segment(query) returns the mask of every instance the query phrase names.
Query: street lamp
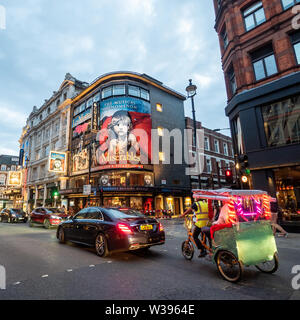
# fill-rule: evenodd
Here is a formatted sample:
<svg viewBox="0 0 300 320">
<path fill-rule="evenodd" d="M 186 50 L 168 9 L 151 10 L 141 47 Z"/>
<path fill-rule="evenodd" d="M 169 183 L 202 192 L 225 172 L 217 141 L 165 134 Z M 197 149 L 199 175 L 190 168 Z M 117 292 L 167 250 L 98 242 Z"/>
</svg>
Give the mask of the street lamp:
<svg viewBox="0 0 300 320">
<path fill-rule="evenodd" d="M 199 162 L 197 150 L 197 134 L 196 130 L 197 130 L 195 114 L 194 100 L 194 96 L 196 95 L 197 86 L 193 84 L 192 83 L 192 79 L 189 79 L 189 85 L 186 87 L 187 95 L 188 98 L 191 98 L 192 106 L 193 121 L 194 131 L 194 138 L 196 153 L 196 164 Z M 199 173 L 198 175 L 198 181 L 199 189 L 201 189 L 201 178 Z M 200 169 L 200 165 L 199 163 L 199 167 Z"/>
</svg>

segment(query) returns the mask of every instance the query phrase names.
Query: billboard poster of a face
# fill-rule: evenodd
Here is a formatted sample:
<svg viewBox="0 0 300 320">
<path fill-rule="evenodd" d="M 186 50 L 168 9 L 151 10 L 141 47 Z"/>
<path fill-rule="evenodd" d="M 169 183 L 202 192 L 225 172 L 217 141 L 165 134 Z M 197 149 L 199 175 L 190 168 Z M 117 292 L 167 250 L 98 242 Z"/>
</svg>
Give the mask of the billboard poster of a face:
<svg viewBox="0 0 300 320">
<path fill-rule="evenodd" d="M 66 153 L 57 152 L 51 151 L 49 155 L 49 171 L 52 172 L 62 173 L 65 172 L 66 158 Z"/>
<path fill-rule="evenodd" d="M 8 185 L 11 186 L 20 186 L 22 181 L 22 172 L 20 171 L 9 171 L 8 181 Z"/>
<path fill-rule="evenodd" d="M 101 131 L 98 132 L 97 137 L 99 145 L 96 151 L 96 167 L 100 168 L 106 165 L 110 165 L 117 168 L 121 165 L 126 165 L 131 166 L 149 163 L 151 155 L 151 130 L 152 126 L 151 117 L 151 107 L 150 103 L 140 99 L 128 97 L 117 97 L 108 99 L 100 103 L 100 115 Z"/>
</svg>

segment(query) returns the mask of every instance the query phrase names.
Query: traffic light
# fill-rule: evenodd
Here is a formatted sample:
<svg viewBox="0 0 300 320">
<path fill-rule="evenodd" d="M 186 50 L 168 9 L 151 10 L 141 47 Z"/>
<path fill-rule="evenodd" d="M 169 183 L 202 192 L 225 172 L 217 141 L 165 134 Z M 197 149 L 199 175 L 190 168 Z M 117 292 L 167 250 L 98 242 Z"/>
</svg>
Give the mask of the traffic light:
<svg viewBox="0 0 300 320">
<path fill-rule="evenodd" d="M 53 187 L 51 190 L 51 197 L 52 199 L 60 197 L 58 196 L 60 195 L 57 187 Z"/>
<path fill-rule="evenodd" d="M 233 175 L 232 171 L 233 170 L 227 169 L 225 173 L 225 178 L 227 183 L 229 184 L 233 184 Z"/>
</svg>

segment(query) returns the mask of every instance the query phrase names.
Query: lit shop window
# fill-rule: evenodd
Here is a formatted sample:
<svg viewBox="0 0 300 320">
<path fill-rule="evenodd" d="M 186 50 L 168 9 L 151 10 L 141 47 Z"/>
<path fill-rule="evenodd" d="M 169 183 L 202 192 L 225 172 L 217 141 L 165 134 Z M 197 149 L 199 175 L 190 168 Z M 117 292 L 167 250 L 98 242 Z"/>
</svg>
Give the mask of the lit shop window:
<svg viewBox="0 0 300 320">
<path fill-rule="evenodd" d="M 157 130 L 158 130 L 158 134 L 159 136 L 163 136 L 163 128 L 162 127 L 158 127 Z"/>
<path fill-rule="evenodd" d="M 163 107 L 162 104 L 158 103 L 156 105 L 156 109 L 158 112 L 162 112 L 163 111 Z"/>
<path fill-rule="evenodd" d="M 165 156 L 164 152 L 159 152 L 159 160 L 161 161 L 165 161 Z"/>
</svg>

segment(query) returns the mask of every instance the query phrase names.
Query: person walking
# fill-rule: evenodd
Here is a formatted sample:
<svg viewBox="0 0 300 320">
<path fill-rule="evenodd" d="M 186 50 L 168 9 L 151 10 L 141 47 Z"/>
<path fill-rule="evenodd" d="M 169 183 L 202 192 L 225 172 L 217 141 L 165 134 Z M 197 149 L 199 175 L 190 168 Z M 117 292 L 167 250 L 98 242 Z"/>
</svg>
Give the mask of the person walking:
<svg viewBox="0 0 300 320">
<path fill-rule="evenodd" d="M 271 206 L 270 204 L 271 210 L 271 225 L 273 230 L 274 236 L 276 233 L 276 231 L 278 231 L 280 232 L 278 236 L 282 236 L 287 238 L 288 237 L 288 233 L 277 223 L 278 221 L 278 212 L 279 208 L 277 202 L 271 202 Z"/>
</svg>

